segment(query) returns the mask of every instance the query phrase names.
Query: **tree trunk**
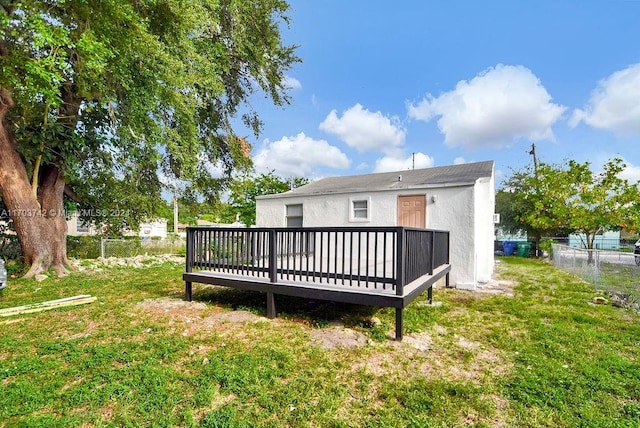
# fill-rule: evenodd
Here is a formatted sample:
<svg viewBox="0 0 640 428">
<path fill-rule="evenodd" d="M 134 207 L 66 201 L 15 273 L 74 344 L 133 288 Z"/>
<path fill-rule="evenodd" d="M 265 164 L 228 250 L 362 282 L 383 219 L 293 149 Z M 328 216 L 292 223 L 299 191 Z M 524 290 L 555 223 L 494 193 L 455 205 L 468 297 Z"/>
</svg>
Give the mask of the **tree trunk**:
<svg viewBox="0 0 640 428">
<path fill-rule="evenodd" d="M 590 265 L 594 264 L 594 256 L 593 258 L 594 249 L 593 249 L 595 237 L 597 232 L 594 232 L 593 236 L 589 232 L 585 232 L 586 245 L 587 249 L 586 250 L 588 254 L 588 257 L 587 264 Z"/>
<path fill-rule="evenodd" d="M 51 165 L 45 165 L 40 172 L 40 185 L 37 198 L 33 193 L 23 160 L 17 150 L 15 139 L 4 125 L 4 119 L 7 112 L 14 104 L 10 94 L 5 88 L 0 88 L 0 160 L 0 191 L 13 223 L 24 257 L 24 261 L 30 268 L 25 277 L 31 277 L 52 267 L 60 275 L 67 274 L 66 239 L 67 226 L 63 208 L 64 179 L 59 169 Z"/>
</svg>

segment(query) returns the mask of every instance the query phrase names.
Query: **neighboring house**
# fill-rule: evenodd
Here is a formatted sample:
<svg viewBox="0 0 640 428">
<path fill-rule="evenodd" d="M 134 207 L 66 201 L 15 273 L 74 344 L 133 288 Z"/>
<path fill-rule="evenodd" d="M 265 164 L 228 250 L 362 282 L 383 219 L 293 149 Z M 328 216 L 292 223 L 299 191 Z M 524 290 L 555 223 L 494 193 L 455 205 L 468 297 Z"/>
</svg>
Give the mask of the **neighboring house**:
<svg viewBox="0 0 640 428">
<path fill-rule="evenodd" d="M 284 193 L 258 197 L 256 201 L 256 222 L 258 227 L 302 227 L 375 226 L 406 226 L 450 231 L 450 262 L 452 266 L 450 284 L 459 288 L 474 289 L 479 282 L 490 281 L 494 266 L 494 233 L 495 185 L 493 160 L 477 163 L 354 176 L 324 178 Z"/>
<path fill-rule="evenodd" d="M 518 242 L 523 241 L 528 241 L 528 235 L 526 231 L 520 231 L 516 233 L 506 233 L 498 226 L 495 233 L 496 237 L 496 241 L 514 241 Z"/>
<path fill-rule="evenodd" d="M 217 223 L 209 221 L 197 219 L 197 226 L 210 227 L 246 227 L 246 225 L 238 220 L 237 219 L 232 223 Z"/>
<path fill-rule="evenodd" d="M 96 235 L 101 231 L 92 223 L 86 223 L 82 221 L 77 212 L 73 212 L 67 216 L 67 235 L 72 236 L 79 236 Z"/>
<path fill-rule="evenodd" d="M 149 238 L 154 237 L 163 239 L 167 237 L 167 219 L 156 219 L 156 220 L 140 223 L 140 228 L 138 234 L 138 236 L 145 238 Z"/>
<path fill-rule="evenodd" d="M 79 216 L 77 212 L 73 212 L 67 220 L 67 234 L 70 236 L 77 236 L 94 235 L 98 234 L 102 231 L 91 223 L 85 224 Z M 157 237 L 163 239 L 167 237 L 167 219 L 157 219 L 157 220 L 140 223 L 140 227 L 137 236 L 143 237 Z M 134 236 L 137 234 L 135 233 L 129 232 L 124 235 Z"/>
<path fill-rule="evenodd" d="M 609 250 L 616 250 L 620 249 L 620 242 L 621 236 L 620 231 L 608 231 L 606 232 L 597 234 L 594 239 L 593 247 L 594 249 Z M 587 246 L 586 235 L 582 234 L 573 234 L 569 236 L 569 246 L 575 248 L 586 248 Z"/>
</svg>

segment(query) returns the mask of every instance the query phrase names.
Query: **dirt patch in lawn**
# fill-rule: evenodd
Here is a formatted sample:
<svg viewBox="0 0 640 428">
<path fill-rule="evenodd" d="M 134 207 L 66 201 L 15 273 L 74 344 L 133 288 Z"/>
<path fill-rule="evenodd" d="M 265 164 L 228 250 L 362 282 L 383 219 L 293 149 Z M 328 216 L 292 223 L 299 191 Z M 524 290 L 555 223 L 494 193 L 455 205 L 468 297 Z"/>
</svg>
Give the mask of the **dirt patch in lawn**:
<svg viewBox="0 0 640 428">
<path fill-rule="evenodd" d="M 177 312 L 181 313 L 199 311 L 209 308 L 206 304 L 201 302 L 191 302 L 174 298 L 166 297 L 165 298 L 151 299 L 146 299 L 138 304 L 137 307 L 146 311 L 164 314 L 169 314 Z"/>
<path fill-rule="evenodd" d="M 229 331 L 229 324 L 241 326 L 248 323 L 269 322 L 278 322 L 244 310 L 230 311 L 226 310 L 200 302 L 190 302 L 168 297 L 156 299 L 146 299 L 137 305 L 138 309 L 154 317 L 164 317 L 169 319 L 168 323 L 177 332 L 185 336 L 204 334 L 211 331 Z"/>
<path fill-rule="evenodd" d="M 333 326 L 326 328 L 312 330 L 310 335 L 312 343 L 325 349 L 350 348 L 355 348 L 364 346 L 368 343 L 368 339 L 366 335 L 360 332 L 340 326 Z"/>
<path fill-rule="evenodd" d="M 509 365 L 497 349 L 452 333 L 449 328 L 435 324 L 430 330 L 424 332 L 405 334 L 402 341 L 375 342 L 363 332 L 336 323 L 324 328 L 309 328 L 310 345 L 329 350 L 342 350 L 346 352 L 364 352 L 368 357 L 355 359 L 356 363 L 351 367 L 352 371 L 366 370 L 377 377 L 388 376 L 406 379 L 417 376 L 440 376 L 448 379 L 478 381 L 487 375 L 504 375 L 509 369 Z M 236 340 L 256 341 L 255 333 L 246 328 L 247 324 L 269 323 L 272 327 L 288 325 L 293 322 L 276 318 L 272 320 L 245 310 L 230 311 L 200 302 L 188 302 L 173 298 L 146 299 L 136 306 L 139 310 L 155 318 L 166 317 L 175 333 L 185 336 L 201 336 L 215 334 L 232 337 Z M 204 355 L 208 349 L 198 349 L 193 352 Z"/>
<path fill-rule="evenodd" d="M 480 294 L 493 295 L 502 295 L 510 297 L 514 297 L 514 287 L 517 286 L 517 282 L 504 279 L 500 276 L 504 269 L 500 263 L 496 263 L 495 268 L 494 275 L 491 281 L 479 283 L 475 291 Z"/>
<path fill-rule="evenodd" d="M 479 283 L 475 291 L 480 294 L 495 295 L 502 295 L 510 297 L 514 297 L 514 287 L 517 285 L 515 281 L 507 280 L 495 279 L 485 283 Z"/>
</svg>

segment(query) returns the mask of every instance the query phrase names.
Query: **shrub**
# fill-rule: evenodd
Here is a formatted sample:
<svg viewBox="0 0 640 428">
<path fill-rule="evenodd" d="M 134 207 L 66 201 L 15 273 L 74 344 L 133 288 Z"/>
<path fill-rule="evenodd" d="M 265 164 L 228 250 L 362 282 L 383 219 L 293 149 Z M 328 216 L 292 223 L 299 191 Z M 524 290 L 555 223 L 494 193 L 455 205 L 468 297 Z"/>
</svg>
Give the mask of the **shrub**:
<svg viewBox="0 0 640 428">
<path fill-rule="evenodd" d="M 100 246 L 101 236 L 67 236 L 67 256 L 70 257 L 80 259 L 94 259 L 100 257 L 101 253 Z"/>
<path fill-rule="evenodd" d="M 552 257 L 552 254 L 553 244 L 557 242 L 553 239 L 549 238 L 544 238 L 539 241 L 538 248 L 543 251 L 551 257 Z"/>
</svg>

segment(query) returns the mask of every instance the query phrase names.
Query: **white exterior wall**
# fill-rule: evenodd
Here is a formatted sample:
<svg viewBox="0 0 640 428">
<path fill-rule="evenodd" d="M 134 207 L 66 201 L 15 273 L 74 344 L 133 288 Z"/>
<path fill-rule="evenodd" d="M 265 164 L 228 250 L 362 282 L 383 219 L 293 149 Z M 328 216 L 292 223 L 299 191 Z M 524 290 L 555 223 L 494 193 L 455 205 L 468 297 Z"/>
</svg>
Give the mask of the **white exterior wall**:
<svg viewBox="0 0 640 428">
<path fill-rule="evenodd" d="M 427 228 L 442 230 L 448 230 L 450 234 L 450 262 L 452 267 L 450 275 L 450 284 L 458 288 L 473 289 L 477 281 L 475 262 L 476 242 L 474 238 L 474 188 L 470 186 L 454 187 L 432 189 L 432 195 L 436 195 L 436 203 L 428 197 L 427 214 Z"/>
<path fill-rule="evenodd" d="M 476 277 L 478 282 L 489 282 L 493 275 L 494 261 L 494 252 L 495 226 L 493 222 L 493 214 L 495 210 L 495 188 L 493 178 L 487 179 L 481 179 L 477 181 L 475 188 L 475 214 L 476 236 L 475 234 L 477 267 Z"/>
<path fill-rule="evenodd" d="M 150 237 L 159 237 L 163 239 L 167 237 L 167 220 L 163 219 L 161 219 L 154 221 L 141 223 L 138 233 L 130 232 L 132 231 L 125 232 L 125 235 L 131 236 Z M 94 225 L 89 225 L 87 231 L 78 231 L 79 223 L 81 223 L 77 212 L 74 212 L 67 221 L 67 235 L 72 236 L 95 235 L 102 231 L 97 229 Z"/>
<path fill-rule="evenodd" d="M 145 222 L 140 224 L 140 229 L 138 235 L 141 237 L 159 237 L 163 239 L 167 237 L 167 219 L 163 219 L 149 222 Z"/>
<path fill-rule="evenodd" d="M 66 220 L 67 226 L 67 235 L 72 236 L 76 236 L 95 235 L 99 232 L 93 224 L 86 225 L 82 232 L 78 230 L 81 225 L 81 221 L 77 212 L 73 212 L 70 217 Z"/>
<path fill-rule="evenodd" d="M 488 179 L 475 185 L 445 187 L 421 189 L 405 189 L 394 191 L 382 191 L 363 193 L 339 194 L 270 198 L 261 198 L 256 201 L 256 226 L 261 227 L 286 227 L 286 205 L 303 204 L 303 227 L 378 226 L 396 226 L 398 215 L 398 195 L 426 195 L 427 205 L 426 228 L 450 231 L 450 260 L 452 267 L 449 284 L 462 288 L 475 288 L 478 282 L 490 279 L 493 269 L 493 219 L 494 205 L 492 180 Z M 355 199 L 368 199 L 370 208 L 369 221 L 350 221 L 350 200 Z M 431 199 L 435 194 L 436 200 Z"/>
</svg>

